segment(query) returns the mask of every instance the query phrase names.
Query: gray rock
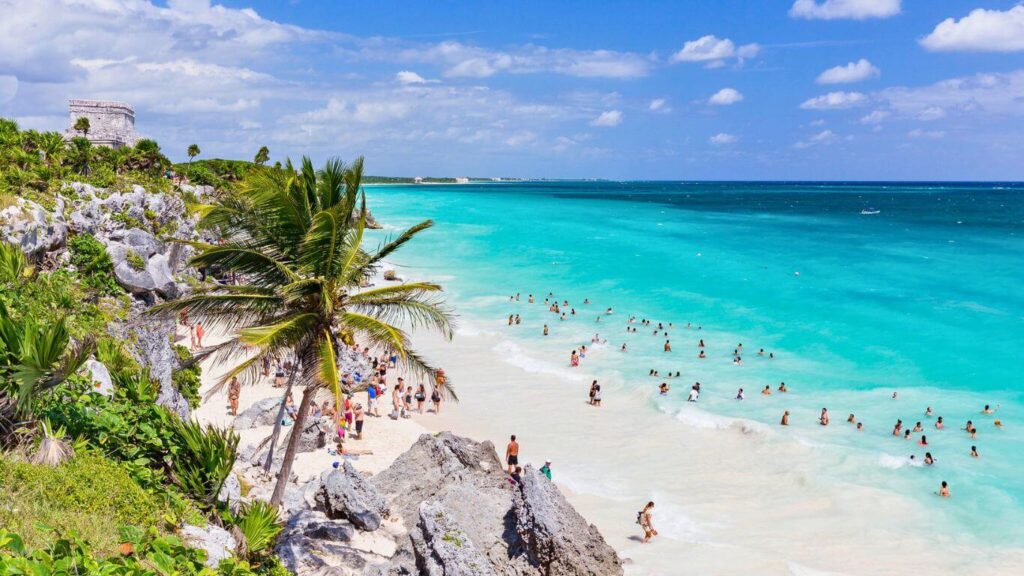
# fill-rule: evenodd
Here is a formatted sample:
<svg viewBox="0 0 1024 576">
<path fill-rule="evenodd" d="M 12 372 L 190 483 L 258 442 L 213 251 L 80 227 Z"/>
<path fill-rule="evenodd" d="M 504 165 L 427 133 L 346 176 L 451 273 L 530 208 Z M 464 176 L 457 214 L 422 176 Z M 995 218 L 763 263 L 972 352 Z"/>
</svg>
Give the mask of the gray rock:
<svg viewBox="0 0 1024 576">
<path fill-rule="evenodd" d="M 290 571 L 299 576 L 316 575 L 358 575 L 371 564 L 378 564 L 387 559 L 377 555 L 358 550 L 348 545 L 356 531 L 347 522 L 329 519 L 321 513 L 305 510 L 290 518 L 278 539 L 276 551 L 283 565 Z"/>
<path fill-rule="evenodd" d="M 268 398 L 259 401 L 253 404 L 241 413 L 234 419 L 233 428 L 238 429 L 246 429 L 264 426 L 269 426 L 275 423 L 281 402 L 281 398 Z"/>
<path fill-rule="evenodd" d="M 134 253 L 133 249 L 126 245 L 119 242 L 109 242 L 107 246 L 107 251 L 112 260 L 115 279 L 126 290 L 134 294 L 146 294 L 155 290 L 157 286 L 153 276 L 144 268 L 138 271 L 129 261 L 129 254 Z M 144 261 L 146 257 L 139 255 Z"/>
<path fill-rule="evenodd" d="M 0 239 L 19 245 L 24 253 L 35 256 L 39 256 L 46 252 L 53 251 L 65 245 L 68 227 L 63 218 L 63 202 L 58 201 L 53 215 L 38 204 L 20 197 L 17 203 L 0 211 Z"/>
<path fill-rule="evenodd" d="M 155 286 L 155 290 L 163 297 L 167 299 L 174 299 L 179 295 L 178 286 L 174 279 L 168 264 L 168 256 L 159 253 L 152 256 L 147 262 L 146 271 L 152 279 Z"/>
<path fill-rule="evenodd" d="M 205 565 L 214 569 L 222 560 L 232 557 L 237 547 L 237 543 L 232 535 L 222 528 L 211 525 L 202 527 L 186 524 L 180 529 L 180 535 L 183 541 L 191 547 L 205 550 L 207 554 Z"/>
<path fill-rule="evenodd" d="M 565 499 L 554 484 L 528 464 L 522 475 L 521 489 L 514 501 L 515 521 L 516 530 L 525 545 L 526 552 L 534 564 L 539 566 L 542 573 L 551 576 L 571 576 L 595 574 L 622 574 L 623 570 L 617 554 L 603 539 L 595 526 L 589 524 Z"/>
<path fill-rule="evenodd" d="M 322 478 L 322 483 L 316 495 L 317 504 L 323 509 L 329 518 L 346 519 L 359 529 L 365 531 L 377 530 L 380 526 L 383 517 L 387 517 L 388 511 L 386 503 L 374 487 L 346 460 L 341 466 L 327 473 Z"/>
<path fill-rule="evenodd" d="M 162 243 L 154 236 L 150 233 L 138 228 L 132 228 L 125 231 L 121 237 L 119 238 L 112 234 L 111 239 L 117 239 L 122 243 L 129 247 L 144 259 L 148 259 L 153 255 L 161 251 Z"/>
<path fill-rule="evenodd" d="M 462 529 L 454 518 L 440 502 L 428 501 L 419 505 L 419 522 L 410 535 L 416 555 L 416 563 L 420 573 L 430 576 L 480 576 L 497 575 L 491 563 L 475 546 L 469 535 Z"/>
<path fill-rule="evenodd" d="M 238 476 L 235 472 L 231 472 L 226 478 L 218 495 L 217 500 L 229 505 L 233 511 L 236 510 L 242 499 L 241 492 L 241 484 Z"/>
<path fill-rule="evenodd" d="M 94 359 L 90 359 L 85 362 L 84 368 L 92 385 L 92 391 L 108 397 L 113 395 L 114 391 L 114 386 L 108 369 L 104 364 Z"/>
<path fill-rule="evenodd" d="M 173 320 L 141 315 L 133 309 L 132 318 L 122 329 L 122 337 L 134 343 L 131 349 L 142 366 L 148 369 L 150 377 L 158 382 L 160 387 L 156 403 L 163 406 L 185 419 L 189 417 L 190 409 L 187 401 L 172 384 L 172 372 L 177 369 L 179 362 L 170 340 L 175 331 L 175 324 Z"/>
</svg>

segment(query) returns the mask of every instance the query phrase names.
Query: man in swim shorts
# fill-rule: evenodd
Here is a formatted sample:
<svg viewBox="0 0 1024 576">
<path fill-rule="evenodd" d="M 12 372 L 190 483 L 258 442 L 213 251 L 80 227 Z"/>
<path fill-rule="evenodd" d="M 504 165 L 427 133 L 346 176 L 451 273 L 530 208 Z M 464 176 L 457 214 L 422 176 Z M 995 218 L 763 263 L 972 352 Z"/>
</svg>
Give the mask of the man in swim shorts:
<svg viewBox="0 0 1024 576">
<path fill-rule="evenodd" d="M 518 464 L 518 460 L 519 446 L 516 440 L 516 436 L 512 434 L 506 450 L 506 459 L 508 467 L 508 473 L 510 474 L 514 473 L 515 469 Z"/>
</svg>

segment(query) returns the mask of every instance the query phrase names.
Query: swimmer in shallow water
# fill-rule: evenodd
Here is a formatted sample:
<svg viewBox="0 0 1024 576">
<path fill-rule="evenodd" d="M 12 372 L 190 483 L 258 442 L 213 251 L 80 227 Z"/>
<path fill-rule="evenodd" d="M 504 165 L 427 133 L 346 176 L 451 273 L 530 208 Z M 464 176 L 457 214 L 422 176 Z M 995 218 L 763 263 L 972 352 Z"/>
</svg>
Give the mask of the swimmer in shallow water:
<svg viewBox="0 0 1024 576">
<path fill-rule="evenodd" d="M 929 465 L 929 466 L 934 464 L 934 460 L 930 452 L 926 452 L 925 455 L 924 461 L 925 465 Z"/>
<path fill-rule="evenodd" d="M 784 412 L 780 424 L 784 426 L 788 426 L 789 424 L 789 416 L 790 414 L 788 410 Z"/>
<path fill-rule="evenodd" d="M 919 432 L 923 431 L 923 428 L 921 422 L 917 422 L 914 428 L 913 427 L 913 432 Z"/>
<path fill-rule="evenodd" d="M 702 349 L 699 353 L 698 358 L 701 359 L 705 359 L 706 357 L 705 353 Z"/>
<path fill-rule="evenodd" d="M 855 423 L 855 417 L 853 413 L 850 413 L 847 420 L 848 423 Z"/>
<path fill-rule="evenodd" d="M 932 415 L 932 409 L 930 406 L 926 408 L 925 415 L 927 417 L 931 417 Z"/>
<path fill-rule="evenodd" d="M 737 400 L 744 400 L 745 398 L 744 392 L 743 388 L 740 388 L 735 398 Z"/>
<path fill-rule="evenodd" d="M 861 422 L 857 422 L 856 427 L 857 430 L 859 431 L 863 431 L 863 425 Z"/>
<path fill-rule="evenodd" d="M 659 392 L 662 396 L 667 395 L 670 389 L 669 385 L 667 383 L 663 382 L 659 387 Z"/>
<path fill-rule="evenodd" d="M 998 404 L 995 409 L 991 409 L 989 405 L 985 404 L 983 411 L 982 409 L 982 414 L 991 414 L 997 411 L 999 407 Z"/>
<path fill-rule="evenodd" d="M 935 428 L 940 430 L 944 428 L 943 417 L 939 416 L 935 424 Z"/>
<path fill-rule="evenodd" d="M 820 425 L 825 426 L 829 425 L 829 416 L 827 408 L 822 408 L 822 411 L 819 420 Z"/>
<path fill-rule="evenodd" d="M 979 458 L 980 456 L 976 448 L 976 446 L 971 446 L 971 449 L 970 456 L 974 458 Z"/>
<path fill-rule="evenodd" d="M 780 382 L 778 389 L 779 392 L 788 392 L 788 390 L 785 384 L 785 382 Z"/>
<path fill-rule="evenodd" d="M 894 427 L 892 435 L 895 436 L 899 436 L 902 429 L 902 420 L 898 419 Z"/>
<path fill-rule="evenodd" d="M 770 387 L 771 386 L 766 385 L 762 392 L 762 395 L 771 395 L 772 393 Z"/>
<path fill-rule="evenodd" d="M 950 497 L 950 491 L 948 485 L 946 481 L 942 481 L 940 489 L 937 494 L 941 497 L 947 498 Z"/>
<path fill-rule="evenodd" d="M 918 443 L 921 446 L 928 446 L 928 444 L 926 436 L 922 435 L 921 438 Z"/>
</svg>

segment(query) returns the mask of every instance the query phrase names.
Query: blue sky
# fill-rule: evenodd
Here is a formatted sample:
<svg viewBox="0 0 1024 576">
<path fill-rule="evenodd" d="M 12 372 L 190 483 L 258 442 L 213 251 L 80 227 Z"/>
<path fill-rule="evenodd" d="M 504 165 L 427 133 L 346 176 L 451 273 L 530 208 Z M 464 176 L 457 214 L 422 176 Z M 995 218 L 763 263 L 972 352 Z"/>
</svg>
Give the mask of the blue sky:
<svg viewBox="0 0 1024 576">
<path fill-rule="evenodd" d="M 124 100 L 135 105 L 138 131 L 159 141 L 171 157 L 181 159 L 188 143 L 200 143 L 204 157 L 251 158 L 261 144 L 270 147 L 272 158 L 366 155 L 370 174 L 643 179 L 957 179 L 1024 180 L 1024 5 L 1015 0 L 816 0 L 628 2 L 389 2 L 148 0 L 0 0 L 0 115 L 17 118 L 24 127 L 61 130 L 66 124 L 66 99 L 83 97 Z"/>
</svg>

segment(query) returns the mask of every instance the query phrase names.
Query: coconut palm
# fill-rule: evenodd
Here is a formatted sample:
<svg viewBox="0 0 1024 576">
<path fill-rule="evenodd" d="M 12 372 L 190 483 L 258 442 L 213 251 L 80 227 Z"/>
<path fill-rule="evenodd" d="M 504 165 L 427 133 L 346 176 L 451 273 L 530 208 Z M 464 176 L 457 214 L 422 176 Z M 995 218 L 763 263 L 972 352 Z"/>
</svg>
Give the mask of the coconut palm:
<svg viewBox="0 0 1024 576">
<path fill-rule="evenodd" d="M 187 154 L 189 158 L 189 167 L 194 157 L 195 157 L 201 154 L 200 147 L 196 144 L 190 144 L 187 149 Z"/>
<path fill-rule="evenodd" d="M 90 120 L 86 117 L 79 117 L 75 122 L 73 126 L 74 130 L 82 133 L 83 137 L 88 138 L 88 133 L 91 127 Z"/>
<path fill-rule="evenodd" d="M 261 166 L 265 164 L 269 159 L 269 150 L 267 146 L 262 146 L 255 155 L 254 159 L 254 163 Z"/>
<path fill-rule="evenodd" d="M 63 157 L 66 145 L 63 135 L 58 132 L 45 132 L 41 134 L 39 141 L 39 147 L 46 163 L 51 166 L 59 166 Z"/>
<path fill-rule="evenodd" d="M 289 161 L 285 170 L 251 174 L 239 193 L 222 199 L 218 205 L 203 207 L 203 225 L 214 226 L 226 237 L 223 244 L 202 246 L 191 264 L 242 277 L 243 285 L 217 285 L 154 308 L 155 314 L 187 310 L 190 316 L 237 334 L 219 349 L 223 358 L 244 357 L 218 382 L 221 387 L 233 377 L 252 380 L 262 363 L 292 353 L 296 360 L 288 380 L 285 398 L 295 382 L 306 384 L 271 502 L 281 503 L 309 406 L 318 390 L 328 389 L 339 406 L 346 387 L 338 368 L 337 352 L 357 339 L 373 348 L 393 350 L 405 368 L 432 379 L 435 370 L 411 348 L 408 333 L 396 324 L 435 329 L 451 338 L 451 316 L 436 296 L 442 287 L 425 281 L 375 288 L 366 287 L 387 257 L 433 223 L 426 220 L 371 251 L 363 246 L 366 219 L 365 196 L 356 210 L 363 169 L 361 157 L 350 165 L 332 159 L 318 172 L 306 157 L 297 171 Z M 276 425 L 267 460 L 270 466 L 279 429 Z M 282 420 L 284 401 L 276 424 Z"/>
</svg>

